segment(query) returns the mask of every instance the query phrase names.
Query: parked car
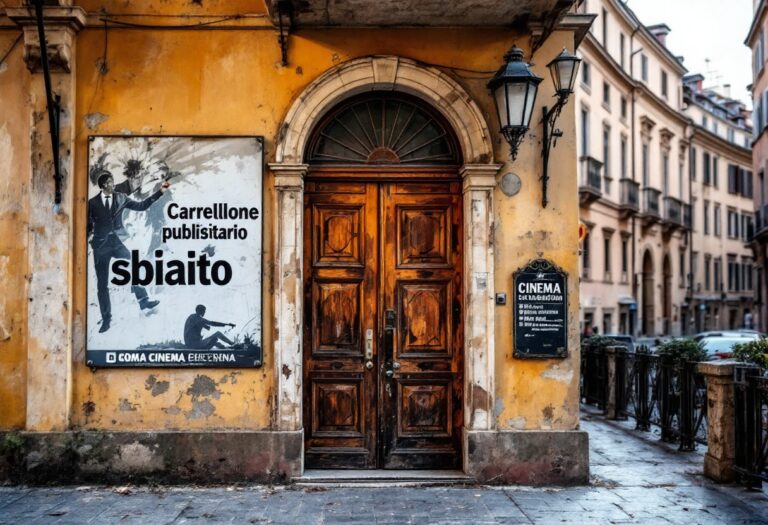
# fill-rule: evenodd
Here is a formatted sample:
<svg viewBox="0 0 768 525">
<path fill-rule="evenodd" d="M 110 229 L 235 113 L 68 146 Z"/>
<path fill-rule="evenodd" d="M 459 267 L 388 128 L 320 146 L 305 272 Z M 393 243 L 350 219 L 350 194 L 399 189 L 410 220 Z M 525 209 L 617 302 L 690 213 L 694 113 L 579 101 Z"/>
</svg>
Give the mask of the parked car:
<svg viewBox="0 0 768 525">
<path fill-rule="evenodd" d="M 700 341 L 706 338 L 716 337 L 737 338 L 744 338 L 750 340 L 759 340 L 762 336 L 759 332 L 752 330 L 741 329 L 739 330 L 709 331 L 700 333 L 693 336 L 693 340 Z"/>
<path fill-rule="evenodd" d="M 605 334 L 602 336 L 613 339 L 617 344 L 617 346 L 624 346 L 628 352 L 635 352 L 635 342 L 634 338 L 630 335 L 624 334 Z"/>
<path fill-rule="evenodd" d="M 724 335 L 720 332 L 718 335 L 706 336 L 698 340 L 706 351 L 709 360 L 728 359 L 732 358 L 733 346 L 739 343 L 745 343 L 760 337 L 743 337 L 742 334 L 732 335 Z"/>
</svg>

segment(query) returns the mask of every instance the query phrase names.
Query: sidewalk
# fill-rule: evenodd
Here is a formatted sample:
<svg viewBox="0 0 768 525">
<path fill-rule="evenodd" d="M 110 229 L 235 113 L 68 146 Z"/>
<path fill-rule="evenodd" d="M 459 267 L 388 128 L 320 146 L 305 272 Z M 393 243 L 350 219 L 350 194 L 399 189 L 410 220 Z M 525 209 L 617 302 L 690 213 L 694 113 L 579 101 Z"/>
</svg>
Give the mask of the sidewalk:
<svg viewBox="0 0 768 525">
<path fill-rule="evenodd" d="M 678 453 L 673 448 L 658 443 L 654 435 L 632 431 L 629 424 L 607 422 L 584 413 L 583 428 L 590 432 L 592 486 L 569 488 L 485 487 L 380 487 L 376 488 L 274 487 L 257 486 L 204 488 L 190 487 L 135 488 L 85 487 L 46 488 L 0 487 L 0 524 L 52 523 L 71 524 L 239 523 L 290 524 L 461 524 L 572 523 L 585 524 L 614 523 L 685 524 L 768 523 L 768 495 L 764 492 L 748 492 L 737 486 L 718 486 L 702 477 L 702 452 Z"/>
</svg>

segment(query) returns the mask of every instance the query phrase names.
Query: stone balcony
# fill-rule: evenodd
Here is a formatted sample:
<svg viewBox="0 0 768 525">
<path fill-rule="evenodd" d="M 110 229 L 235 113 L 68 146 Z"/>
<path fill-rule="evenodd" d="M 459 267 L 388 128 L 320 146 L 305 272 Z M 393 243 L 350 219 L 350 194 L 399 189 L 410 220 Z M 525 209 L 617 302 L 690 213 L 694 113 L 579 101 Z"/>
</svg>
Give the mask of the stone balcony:
<svg viewBox="0 0 768 525">
<path fill-rule="evenodd" d="M 662 220 L 660 200 L 661 195 L 661 191 L 657 189 L 649 187 L 647 187 L 642 190 L 642 217 L 644 226 L 649 226 Z"/>
<path fill-rule="evenodd" d="M 587 206 L 602 196 L 602 173 L 603 163 L 590 156 L 580 157 L 580 173 L 579 196 L 581 206 Z"/>
<path fill-rule="evenodd" d="M 626 218 L 637 214 L 640 210 L 640 194 L 639 183 L 627 178 L 623 178 L 619 180 L 620 186 L 620 195 L 619 208 L 622 218 Z"/>
<path fill-rule="evenodd" d="M 669 233 L 677 230 L 681 230 L 685 227 L 684 220 L 683 204 L 682 201 L 674 197 L 668 196 L 663 197 L 664 205 L 664 211 L 663 220 L 664 230 Z"/>
<path fill-rule="evenodd" d="M 755 220 L 752 231 L 749 237 L 750 242 L 764 242 L 768 241 L 768 205 L 764 205 L 755 212 Z"/>
</svg>

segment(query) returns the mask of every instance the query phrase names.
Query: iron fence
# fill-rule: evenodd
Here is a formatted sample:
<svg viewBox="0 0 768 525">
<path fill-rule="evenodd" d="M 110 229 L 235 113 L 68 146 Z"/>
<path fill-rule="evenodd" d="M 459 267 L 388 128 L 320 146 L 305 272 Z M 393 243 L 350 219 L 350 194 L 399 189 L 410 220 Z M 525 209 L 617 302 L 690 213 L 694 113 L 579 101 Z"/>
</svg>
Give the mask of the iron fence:
<svg viewBox="0 0 768 525">
<path fill-rule="evenodd" d="M 760 487 L 762 481 L 768 481 L 768 379 L 765 375 L 766 371 L 754 366 L 737 366 L 735 370 L 735 423 L 736 453 L 734 469 L 744 484 L 754 487 Z"/>
<path fill-rule="evenodd" d="M 581 396 L 583 401 L 588 404 L 594 405 L 601 409 L 605 409 L 608 391 L 607 376 L 607 355 L 604 348 L 586 345 L 582 347 L 581 358 Z"/>
<path fill-rule="evenodd" d="M 634 418 L 637 430 L 650 431 L 652 426 L 660 429 L 660 436 L 663 441 L 679 443 L 679 449 L 685 451 L 694 450 L 697 443 L 707 445 L 707 404 L 705 379 L 696 371 L 696 362 L 677 362 L 673 358 L 652 353 L 643 345 L 634 352 L 629 352 L 622 348 L 616 348 L 610 353 L 602 348 L 591 348 L 587 345 L 582 348 L 582 398 L 585 403 L 592 404 L 605 411 L 613 390 L 613 415 L 618 419 Z M 613 377 L 610 377 L 609 354 L 614 360 Z"/>
</svg>

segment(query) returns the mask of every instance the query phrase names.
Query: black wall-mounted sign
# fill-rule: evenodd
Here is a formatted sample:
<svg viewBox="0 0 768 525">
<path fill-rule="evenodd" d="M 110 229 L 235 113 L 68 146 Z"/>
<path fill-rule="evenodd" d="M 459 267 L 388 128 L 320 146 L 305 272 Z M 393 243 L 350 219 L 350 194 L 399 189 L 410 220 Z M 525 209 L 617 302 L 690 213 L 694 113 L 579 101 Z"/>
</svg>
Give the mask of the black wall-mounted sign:
<svg viewBox="0 0 768 525">
<path fill-rule="evenodd" d="M 536 259 L 514 273 L 514 356 L 518 358 L 561 358 L 567 356 L 567 274 L 545 259 Z"/>
</svg>

